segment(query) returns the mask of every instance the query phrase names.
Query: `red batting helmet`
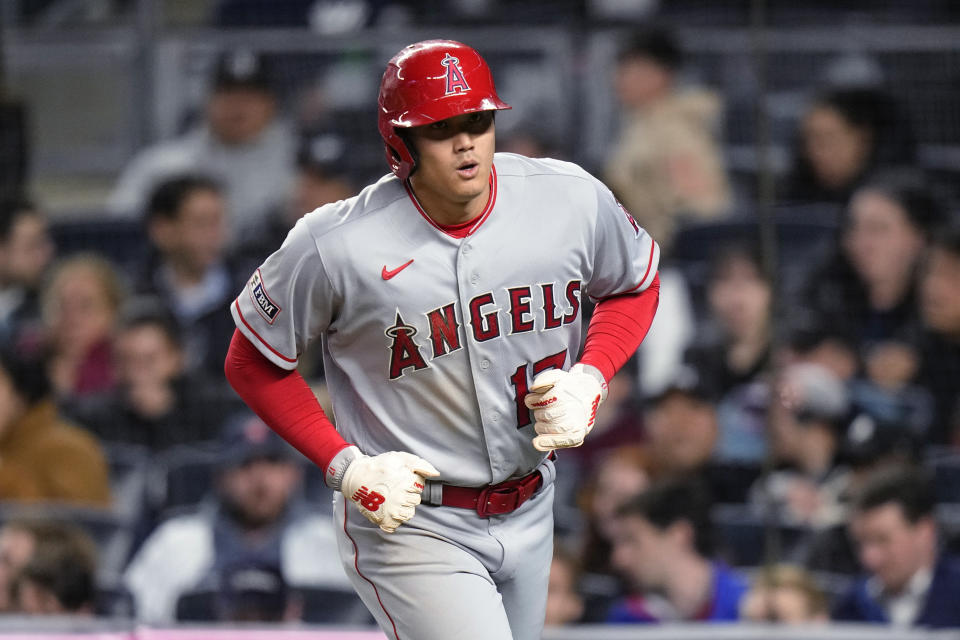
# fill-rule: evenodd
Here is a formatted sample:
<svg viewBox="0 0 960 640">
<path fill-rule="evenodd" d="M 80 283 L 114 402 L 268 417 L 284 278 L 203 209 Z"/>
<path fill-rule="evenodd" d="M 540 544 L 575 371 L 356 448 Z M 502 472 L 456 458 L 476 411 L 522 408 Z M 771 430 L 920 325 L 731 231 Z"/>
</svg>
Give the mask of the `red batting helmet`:
<svg viewBox="0 0 960 640">
<path fill-rule="evenodd" d="M 409 45 L 394 56 L 388 64 L 381 83 L 378 100 L 379 108 L 378 126 L 385 143 L 387 160 L 392 170 L 402 181 L 414 171 L 416 161 L 412 151 L 394 129 L 420 126 L 470 112 L 508 109 L 512 108 L 497 96 L 491 72 L 486 62 L 475 49 L 459 42 L 447 40 L 428 40 Z"/>
</svg>

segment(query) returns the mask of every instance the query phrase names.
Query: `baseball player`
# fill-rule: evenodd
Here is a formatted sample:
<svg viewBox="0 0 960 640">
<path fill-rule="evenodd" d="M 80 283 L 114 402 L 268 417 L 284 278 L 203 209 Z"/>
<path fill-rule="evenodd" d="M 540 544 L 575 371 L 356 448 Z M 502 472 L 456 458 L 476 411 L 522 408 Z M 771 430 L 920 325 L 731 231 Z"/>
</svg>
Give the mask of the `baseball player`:
<svg viewBox="0 0 960 640">
<path fill-rule="evenodd" d="M 552 547 L 553 450 L 580 445 L 590 431 L 608 381 L 640 344 L 656 311 L 659 247 L 597 180 L 573 163 L 494 153 L 495 111 L 511 107 L 498 97 L 489 68 L 477 51 L 461 43 L 435 40 L 409 45 L 388 62 L 379 93 L 379 126 L 392 172 L 349 200 L 323 206 L 300 219 L 282 246 L 257 269 L 231 307 L 237 328 L 226 364 L 227 377 L 241 396 L 269 424 L 322 469 L 336 496 L 334 508 L 342 562 L 356 589 L 389 638 L 396 640 L 534 640 L 541 636 Z M 331 423 L 296 370 L 299 355 L 319 336 L 337 425 Z M 584 295 L 598 302 L 578 361 Z"/>
</svg>

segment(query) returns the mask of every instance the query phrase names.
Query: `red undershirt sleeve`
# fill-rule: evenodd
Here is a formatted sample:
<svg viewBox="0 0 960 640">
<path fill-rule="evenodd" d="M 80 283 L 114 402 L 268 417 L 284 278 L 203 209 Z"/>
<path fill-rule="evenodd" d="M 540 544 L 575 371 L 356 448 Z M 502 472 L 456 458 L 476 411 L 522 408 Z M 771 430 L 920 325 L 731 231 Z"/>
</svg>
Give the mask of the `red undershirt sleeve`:
<svg viewBox="0 0 960 640">
<path fill-rule="evenodd" d="M 608 382 L 635 352 L 646 335 L 654 318 L 658 306 L 660 283 L 658 274 L 650 285 L 640 293 L 617 295 L 600 301 L 596 305 L 587 330 L 583 354 L 579 362 L 596 367 Z"/>
<path fill-rule="evenodd" d="M 322 469 L 326 470 L 330 462 L 337 453 L 349 445 L 336 430 L 299 372 L 282 369 L 266 359 L 248 339 L 235 329 L 225 362 L 226 378 L 237 393 L 257 415 L 290 444 Z"/>
</svg>

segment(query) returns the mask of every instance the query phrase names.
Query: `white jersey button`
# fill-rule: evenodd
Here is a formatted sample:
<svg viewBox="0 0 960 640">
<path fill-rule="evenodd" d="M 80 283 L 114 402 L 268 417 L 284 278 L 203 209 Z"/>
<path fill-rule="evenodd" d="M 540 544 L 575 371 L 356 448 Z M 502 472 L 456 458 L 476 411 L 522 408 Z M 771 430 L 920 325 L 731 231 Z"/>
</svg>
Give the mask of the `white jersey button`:
<svg viewBox="0 0 960 640">
<path fill-rule="evenodd" d="M 476 285 L 479 281 L 480 279 L 478 274 L 475 273 L 470 276 L 470 280 L 471 284 Z"/>
<path fill-rule="evenodd" d="M 480 361 L 480 368 L 484 370 L 488 369 L 490 365 L 490 361 L 486 359 L 484 359 Z"/>
</svg>

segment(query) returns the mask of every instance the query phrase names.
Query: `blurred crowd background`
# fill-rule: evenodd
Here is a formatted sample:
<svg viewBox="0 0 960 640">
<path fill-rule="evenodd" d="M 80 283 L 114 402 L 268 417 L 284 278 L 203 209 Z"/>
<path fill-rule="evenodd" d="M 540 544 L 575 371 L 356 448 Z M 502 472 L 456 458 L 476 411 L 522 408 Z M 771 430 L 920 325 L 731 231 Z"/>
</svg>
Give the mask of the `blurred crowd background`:
<svg viewBox="0 0 960 640">
<path fill-rule="evenodd" d="M 339 566 L 323 477 L 249 412 L 225 385 L 221 366 L 234 325 L 226 309 L 253 271 L 304 212 L 349 196 L 388 171 L 376 127 L 376 92 L 385 62 L 403 45 L 430 37 L 455 38 L 477 47 L 491 63 L 500 93 L 515 109 L 497 116 L 498 150 L 575 161 L 602 179 L 662 247 L 660 311 L 648 338 L 615 380 L 585 446 L 559 455 L 556 549 L 550 581 L 547 625 L 744 621 L 790 624 L 873 623 L 896 628 L 960 625 L 960 421 L 960 5 L 942 0 L 2 0 L 0 15 L 0 611 L 10 615 L 113 617 L 155 625 L 202 621 L 291 621 L 343 625 L 372 625 Z M 330 413 L 319 354 L 309 353 L 300 368 Z"/>
</svg>

